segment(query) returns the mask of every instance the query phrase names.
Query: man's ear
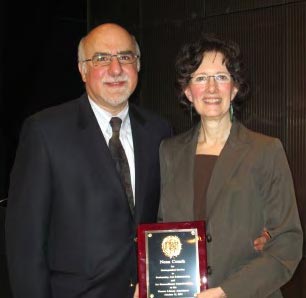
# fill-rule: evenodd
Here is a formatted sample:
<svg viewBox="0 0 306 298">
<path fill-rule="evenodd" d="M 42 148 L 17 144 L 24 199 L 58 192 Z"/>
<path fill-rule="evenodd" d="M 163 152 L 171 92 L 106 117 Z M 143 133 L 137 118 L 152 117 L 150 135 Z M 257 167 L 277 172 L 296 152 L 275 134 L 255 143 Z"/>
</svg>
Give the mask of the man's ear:
<svg viewBox="0 0 306 298">
<path fill-rule="evenodd" d="M 78 64 L 78 68 L 82 78 L 83 82 L 86 82 L 86 78 L 87 68 L 86 64 L 82 62 L 79 62 Z"/>
</svg>

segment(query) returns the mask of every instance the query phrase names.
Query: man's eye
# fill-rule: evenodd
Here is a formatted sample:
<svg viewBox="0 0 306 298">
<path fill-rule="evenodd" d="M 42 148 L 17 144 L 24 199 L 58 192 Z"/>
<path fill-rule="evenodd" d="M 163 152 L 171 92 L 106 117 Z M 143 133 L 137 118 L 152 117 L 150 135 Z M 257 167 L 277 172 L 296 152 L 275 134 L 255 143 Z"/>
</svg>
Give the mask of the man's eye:
<svg viewBox="0 0 306 298">
<path fill-rule="evenodd" d="M 120 55 L 119 58 L 121 61 L 128 61 L 132 60 L 132 55 L 128 54 L 123 54 L 125 55 Z"/>
<path fill-rule="evenodd" d="M 98 55 L 100 56 L 96 56 L 95 59 L 96 61 L 101 62 L 105 62 L 109 60 L 109 57 L 105 55 Z"/>
</svg>

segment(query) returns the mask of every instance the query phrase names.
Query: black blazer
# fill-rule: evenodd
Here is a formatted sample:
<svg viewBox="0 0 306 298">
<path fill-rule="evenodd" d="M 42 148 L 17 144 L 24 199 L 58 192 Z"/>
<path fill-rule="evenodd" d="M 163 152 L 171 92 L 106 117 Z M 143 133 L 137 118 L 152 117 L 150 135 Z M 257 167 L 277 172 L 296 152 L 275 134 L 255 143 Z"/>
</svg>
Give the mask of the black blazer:
<svg viewBox="0 0 306 298">
<path fill-rule="evenodd" d="M 170 134 L 170 128 L 167 122 L 150 113 L 130 104 L 129 112 L 134 144 L 136 185 L 135 190 L 135 218 L 132 217 L 127 201 L 107 145 L 85 94 L 78 99 L 38 113 L 26 120 L 21 133 L 20 142 L 11 176 L 6 223 L 8 262 L 11 285 L 15 298 L 74 298 L 78 297 L 97 298 L 130 297 L 134 289 L 129 286 L 136 281 L 135 229 L 138 223 L 156 221 L 160 192 L 160 175 L 158 151 L 161 140 Z"/>
</svg>

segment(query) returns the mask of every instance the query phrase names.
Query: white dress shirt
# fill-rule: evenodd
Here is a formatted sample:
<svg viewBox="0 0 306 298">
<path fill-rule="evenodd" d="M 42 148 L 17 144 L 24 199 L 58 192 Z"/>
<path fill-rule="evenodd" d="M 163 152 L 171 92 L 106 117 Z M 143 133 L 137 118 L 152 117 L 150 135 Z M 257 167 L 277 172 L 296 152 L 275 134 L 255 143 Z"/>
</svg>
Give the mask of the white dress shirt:
<svg viewBox="0 0 306 298">
<path fill-rule="evenodd" d="M 120 135 L 119 137 L 126 154 L 128 160 L 130 171 L 134 202 L 135 204 L 135 170 L 134 153 L 132 133 L 129 115 L 128 113 L 129 105 L 127 104 L 125 108 L 118 114 L 115 116 L 120 118 L 122 122 L 120 130 Z M 96 104 L 94 101 L 89 98 L 89 101 L 97 120 L 101 130 L 103 134 L 107 144 L 108 144 L 110 139 L 112 135 L 112 129 L 110 125 L 110 120 L 114 115 L 106 111 Z"/>
</svg>

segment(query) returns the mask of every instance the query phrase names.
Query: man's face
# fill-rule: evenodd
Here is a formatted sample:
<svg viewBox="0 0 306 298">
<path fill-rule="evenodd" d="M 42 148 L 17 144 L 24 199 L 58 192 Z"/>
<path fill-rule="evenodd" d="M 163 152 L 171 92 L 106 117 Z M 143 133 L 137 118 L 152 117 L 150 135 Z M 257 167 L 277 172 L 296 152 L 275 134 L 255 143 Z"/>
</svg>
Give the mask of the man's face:
<svg viewBox="0 0 306 298">
<path fill-rule="evenodd" d="M 130 64 L 120 64 L 117 57 L 112 57 L 110 64 L 102 66 L 94 66 L 91 61 L 79 63 L 79 68 L 88 93 L 91 99 L 95 101 L 100 106 L 115 115 L 122 110 L 127 103 L 128 99 L 135 89 L 137 84 L 138 78 L 137 61 Z M 84 59 L 90 59 L 98 53 L 109 54 L 113 55 L 123 53 L 131 52 L 136 54 L 135 44 L 129 33 L 119 26 L 111 24 L 107 24 L 99 27 L 92 31 L 86 38 L 84 42 Z"/>
</svg>

